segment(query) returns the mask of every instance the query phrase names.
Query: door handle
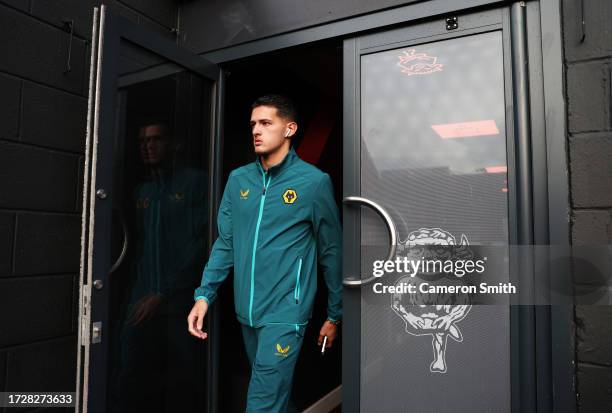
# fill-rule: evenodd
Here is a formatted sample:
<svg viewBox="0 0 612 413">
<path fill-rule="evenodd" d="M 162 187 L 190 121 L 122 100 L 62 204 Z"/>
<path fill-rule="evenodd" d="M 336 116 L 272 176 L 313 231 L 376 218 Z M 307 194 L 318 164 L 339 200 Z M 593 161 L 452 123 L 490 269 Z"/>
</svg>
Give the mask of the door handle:
<svg viewBox="0 0 612 413">
<path fill-rule="evenodd" d="M 382 218 L 385 223 L 390 236 L 390 248 L 387 260 L 393 260 L 396 252 L 397 238 L 397 233 L 396 228 L 391 217 L 384 208 L 377 203 L 369 199 L 357 196 L 348 196 L 343 199 L 343 203 L 348 204 L 362 204 L 371 208 Z M 378 277 L 373 276 L 365 279 L 360 278 L 358 279 L 343 279 L 343 284 L 351 287 L 355 287 L 370 283 Z"/>
<path fill-rule="evenodd" d="M 128 247 L 128 234 L 127 225 L 124 217 L 121 212 L 121 218 L 123 237 L 123 243 L 121 253 L 117 259 L 111 267 L 109 271 L 109 275 L 116 271 L 123 261 L 126 255 Z"/>
</svg>

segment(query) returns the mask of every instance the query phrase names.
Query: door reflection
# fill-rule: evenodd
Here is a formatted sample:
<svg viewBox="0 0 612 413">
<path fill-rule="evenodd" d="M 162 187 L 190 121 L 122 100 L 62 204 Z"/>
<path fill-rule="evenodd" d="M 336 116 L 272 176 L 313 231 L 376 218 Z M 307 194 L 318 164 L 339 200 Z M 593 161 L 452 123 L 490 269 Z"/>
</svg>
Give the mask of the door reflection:
<svg viewBox="0 0 612 413">
<path fill-rule="evenodd" d="M 193 289 L 199 284 L 205 259 L 208 209 L 207 175 L 204 169 L 206 149 L 202 116 L 196 119 L 192 118 L 193 109 L 202 110 L 202 83 L 196 90 L 180 87 L 184 82 L 198 86 L 191 75 L 181 73 L 122 89 L 124 104 L 125 134 L 118 147 L 123 153 L 123 165 L 116 165 L 116 182 L 123 190 L 123 200 L 115 201 L 118 217 L 125 217 L 128 230 L 128 247 L 125 261 L 111 277 L 111 321 L 113 333 L 109 357 L 108 405 L 111 412 L 130 412 L 139 411 L 156 412 L 177 411 L 188 412 L 202 409 L 205 396 L 204 344 L 189 335 L 186 326 L 186 317 L 193 303 Z M 181 90 L 189 90 L 186 96 L 179 95 Z M 121 237 L 117 235 L 115 244 L 119 246 Z"/>
</svg>

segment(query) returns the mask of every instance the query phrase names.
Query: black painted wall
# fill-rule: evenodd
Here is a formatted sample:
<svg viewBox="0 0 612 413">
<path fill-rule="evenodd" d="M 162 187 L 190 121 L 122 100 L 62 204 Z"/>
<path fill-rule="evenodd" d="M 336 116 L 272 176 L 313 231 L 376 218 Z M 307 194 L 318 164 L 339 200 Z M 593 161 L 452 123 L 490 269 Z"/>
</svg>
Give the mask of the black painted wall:
<svg viewBox="0 0 612 413">
<path fill-rule="evenodd" d="M 89 69 L 89 45 L 93 7 L 101 2 L 93 0 L 0 0 L 0 304 L 0 391 L 75 391 L 77 338 L 78 274 L 79 270 L 83 161 Z M 172 30 L 177 24 L 177 6 L 173 0 L 104 0 L 111 9 L 135 22 L 175 40 Z M 62 27 L 62 18 L 75 19 L 70 72 L 66 73 L 68 34 Z"/>
<path fill-rule="evenodd" d="M 579 0 L 563 0 L 564 33 L 568 131 L 568 141 L 571 205 L 572 242 L 576 245 L 595 245 L 612 244 L 612 23 L 612 0 L 584 0 L 585 37 L 582 42 L 581 8 Z M 612 412 L 612 305 L 575 306 L 576 338 L 576 361 L 577 401 L 580 412 Z M 574 277 L 576 291 L 589 286 L 588 273 L 577 273 Z"/>
</svg>

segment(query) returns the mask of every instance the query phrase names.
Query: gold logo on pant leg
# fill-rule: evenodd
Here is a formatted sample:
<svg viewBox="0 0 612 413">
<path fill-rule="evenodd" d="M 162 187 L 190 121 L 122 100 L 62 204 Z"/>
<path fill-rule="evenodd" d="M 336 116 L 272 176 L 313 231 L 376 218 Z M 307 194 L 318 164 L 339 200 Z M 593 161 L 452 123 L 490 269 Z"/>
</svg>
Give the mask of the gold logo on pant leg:
<svg viewBox="0 0 612 413">
<path fill-rule="evenodd" d="M 275 354 L 279 356 L 287 357 L 287 353 L 289 352 L 290 346 L 288 345 L 284 348 L 278 343 L 276 344 L 276 348 L 277 352 Z"/>
</svg>

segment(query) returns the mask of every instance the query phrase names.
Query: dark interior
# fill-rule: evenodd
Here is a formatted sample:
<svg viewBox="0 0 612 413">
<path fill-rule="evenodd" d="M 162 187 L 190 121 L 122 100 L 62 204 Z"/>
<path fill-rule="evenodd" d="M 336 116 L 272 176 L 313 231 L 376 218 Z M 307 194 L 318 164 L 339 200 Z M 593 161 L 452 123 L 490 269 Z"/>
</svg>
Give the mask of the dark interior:
<svg viewBox="0 0 612 413">
<path fill-rule="evenodd" d="M 291 97 L 297 104 L 299 112 L 298 131 L 293 145 L 300 157 L 315 164 L 320 169 L 330 174 L 333 181 L 337 203 L 341 212 L 342 180 L 342 85 L 341 79 L 342 59 L 341 41 L 325 41 L 305 46 L 292 48 L 232 62 L 225 67 L 228 71 L 224 116 L 223 142 L 224 182 L 232 169 L 254 160 L 249 124 L 251 104 L 258 96 L 269 93 L 282 93 Z M 341 384 L 341 341 L 339 340 L 322 356 L 316 343 L 320 329 L 326 317 L 327 288 L 319 270 L 318 289 L 312 318 L 309 322 L 295 373 L 292 397 L 297 407 L 301 410 L 306 408 Z M 232 289 L 232 280 L 228 279 L 221 288 L 217 308 L 220 325 L 220 342 L 219 409 L 224 412 L 239 412 L 244 411 L 246 393 L 250 375 L 250 369 L 246 356 L 240 327 L 235 317 Z"/>
</svg>

